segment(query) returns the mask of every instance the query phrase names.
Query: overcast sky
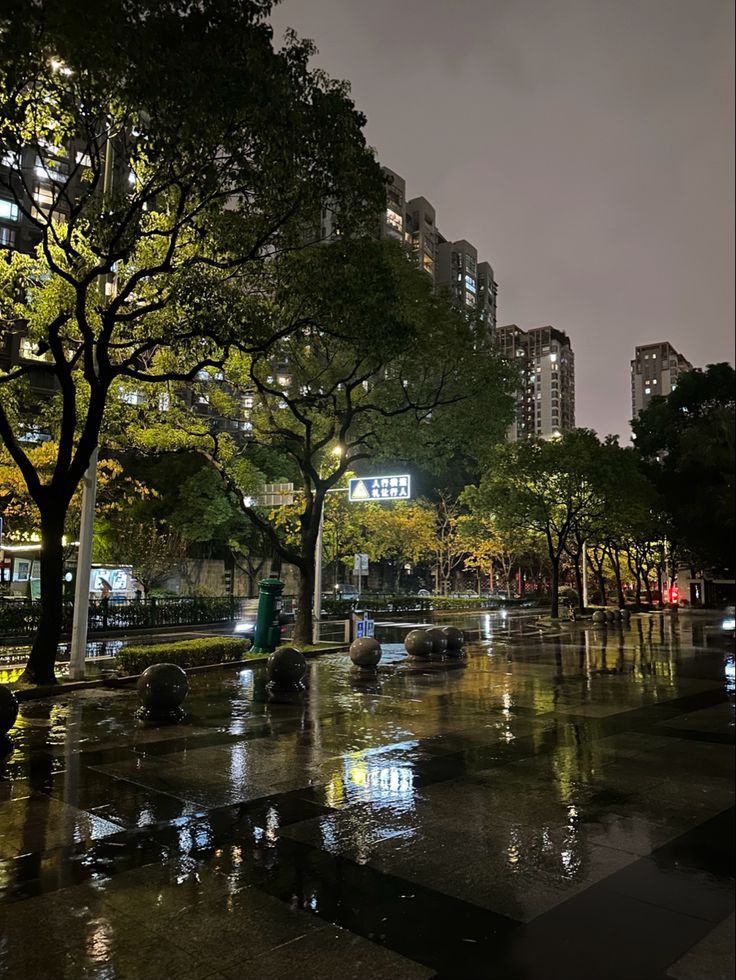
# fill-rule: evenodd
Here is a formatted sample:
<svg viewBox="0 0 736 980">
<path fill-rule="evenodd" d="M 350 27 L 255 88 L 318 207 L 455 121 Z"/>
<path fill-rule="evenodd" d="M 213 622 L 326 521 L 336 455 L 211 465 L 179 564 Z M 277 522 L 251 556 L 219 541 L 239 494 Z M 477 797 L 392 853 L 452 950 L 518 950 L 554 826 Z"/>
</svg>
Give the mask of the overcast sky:
<svg viewBox="0 0 736 980">
<path fill-rule="evenodd" d="M 368 117 L 366 133 L 381 162 L 405 177 L 408 197 L 423 195 L 436 207 L 439 230 L 449 239 L 467 238 L 493 267 L 499 284 L 499 324 L 516 323 L 523 328 L 551 324 L 569 333 L 576 358 L 576 424 L 629 437 L 631 360 L 635 345 L 668 340 L 696 366 L 734 358 L 734 104 L 734 0 L 284 0 L 272 17 L 278 38 L 286 25 L 313 39 L 321 51 L 315 62 L 335 77 L 349 79 L 356 104 Z"/>
</svg>

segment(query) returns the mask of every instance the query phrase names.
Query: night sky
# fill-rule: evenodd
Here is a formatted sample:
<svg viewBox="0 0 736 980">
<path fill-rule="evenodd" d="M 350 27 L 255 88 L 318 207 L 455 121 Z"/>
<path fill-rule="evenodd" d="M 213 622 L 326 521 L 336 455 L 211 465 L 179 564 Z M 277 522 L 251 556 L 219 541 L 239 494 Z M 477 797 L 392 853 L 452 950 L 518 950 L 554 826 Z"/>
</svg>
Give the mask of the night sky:
<svg viewBox="0 0 736 980">
<path fill-rule="evenodd" d="M 277 38 L 287 25 L 315 41 L 321 51 L 315 63 L 335 77 L 349 79 L 356 104 L 368 116 L 367 137 L 381 161 L 407 179 L 407 197 L 423 195 L 436 207 L 439 230 L 449 239 L 467 238 L 493 266 L 499 283 L 499 324 L 516 323 L 524 329 L 551 324 L 568 332 L 576 357 L 577 425 L 629 438 L 631 360 L 635 345 L 668 340 L 696 366 L 733 358 L 734 312 L 734 98 L 734 0 L 284 0 L 272 16 Z"/>
</svg>

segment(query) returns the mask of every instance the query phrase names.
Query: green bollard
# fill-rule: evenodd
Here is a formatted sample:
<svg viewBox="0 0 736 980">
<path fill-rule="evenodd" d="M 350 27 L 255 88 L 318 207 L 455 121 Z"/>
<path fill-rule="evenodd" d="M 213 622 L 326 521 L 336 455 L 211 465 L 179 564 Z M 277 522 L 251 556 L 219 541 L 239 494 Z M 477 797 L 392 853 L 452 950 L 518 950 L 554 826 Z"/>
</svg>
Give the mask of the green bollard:
<svg viewBox="0 0 736 980">
<path fill-rule="evenodd" d="M 284 588 L 284 583 L 276 578 L 263 579 L 259 584 L 259 599 L 254 640 L 252 652 L 263 653 L 272 653 L 280 643 L 280 614 L 282 606 L 281 596 Z"/>
</svg>

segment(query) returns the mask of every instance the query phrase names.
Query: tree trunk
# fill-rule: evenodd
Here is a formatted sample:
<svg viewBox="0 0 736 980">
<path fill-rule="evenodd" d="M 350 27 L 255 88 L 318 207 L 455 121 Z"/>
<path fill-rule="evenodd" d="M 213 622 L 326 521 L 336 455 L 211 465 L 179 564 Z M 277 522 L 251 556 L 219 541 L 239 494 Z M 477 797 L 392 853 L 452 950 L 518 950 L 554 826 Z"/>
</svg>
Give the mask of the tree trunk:
<svg viewBox="0 0 736 980">
<path fill-rule="evenodd" d="M 314 587 L 314 577 L 313 564 L 307 563 L 304 568 L 299 568 L 299 578 L 297 602 L 297 608 L 293 638 L 295 645 L 299 646 L 311 644 L 313 637 L 313 614 L 312 610 Z"/>
<path fill-rule="evenodd" d="M 602 605 L 606 605 L 607 601 L 606 594 L 606 587 L 605 578 L 601 567 L 597 572 L 598 582 L 599 583 L 600 599 Z"/>
<path fill-rule="evenodd" d="M 581 552 L 578 552 L 574 557 L 574 570 L 578 600 L 577 604 L 579 609 L 583 610 L 583 583 L 581 557 L 582 558 Z"/>
<path fill-rule="evenodd" d="M 324 505 L 323 499 L 316 499 L 312 507 L 303 514 L 301 521 L 299 574 L 298 601 L 298 609 L 295 621 L 294 640 L 296 645 L 311 644 L 313 639 L 313 609 L 315 565 L 320 510 Z"/>
<path fill-rule="evenodd" d="M 64 551 L 62 542 L 64 530 L 65 510 L 54 505 L 53 509 L 45 506 L 41 513 L 40 596 L 40 616 L 38 629 L 27 664 L 20 680 L 34 684 L 57 684 L 54 667 L 63 624 L 63 573 Z"/>
<path fill-rule="evenodd" d="M 559 556 L 550 555 L 552 567 L 551 590 L 551 616 L 554 620 L 559 617 L 559 566 L 560 560 Z"/>
<path fill-rule="evenodd" d="M 614 571 L 616 581 L 617 593 L 619 608 L 624 608 L 625 604 L 625 600 L 623 592 L 623 588 L 621 576 L 620 559 L 618 553 L 612 548 L 609 553 Z"/>
</svg>

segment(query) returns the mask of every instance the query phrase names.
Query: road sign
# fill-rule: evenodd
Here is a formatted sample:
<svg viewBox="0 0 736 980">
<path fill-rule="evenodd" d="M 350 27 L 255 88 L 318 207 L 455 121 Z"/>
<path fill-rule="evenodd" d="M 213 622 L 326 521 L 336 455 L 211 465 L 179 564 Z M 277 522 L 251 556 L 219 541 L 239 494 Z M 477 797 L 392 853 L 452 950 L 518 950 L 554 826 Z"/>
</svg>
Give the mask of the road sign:
<svg viewBox="0 0 736 980">
<path fill-rule="evenodd" d="M 267 507 L 275 507 L 288 505 L 292 505 L 294 501 L 294 487 L 293 483 L 274 483 L 272 484 L 265 484 L 261 493 L 257 496 L 256 501 L 258 506 Z"/>
<path fill-rule="evenodd" d="M 356 627 L 356 638 L 369 637 L 373 637 L 375 629 L 375 621 L 367 618 L 357 622 Z"/>
<path fill-rule="evenodd" d="M 361 553 L 354 555 L 354 559 L 353 574 L 367 575 L 369 572 L 369 558 L 367 554 Z"/>
<path fill-rule="evenodd" d="M 350 502 L 357 502 L 401 500 L 411 499 L 411 483 L 409 474 L 401 475 L 360 477 L 349 479 L 348 498 Z"/>
</svg>

